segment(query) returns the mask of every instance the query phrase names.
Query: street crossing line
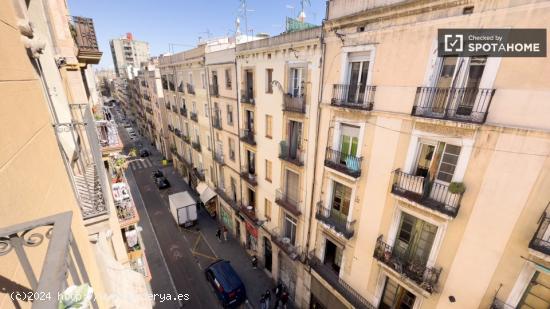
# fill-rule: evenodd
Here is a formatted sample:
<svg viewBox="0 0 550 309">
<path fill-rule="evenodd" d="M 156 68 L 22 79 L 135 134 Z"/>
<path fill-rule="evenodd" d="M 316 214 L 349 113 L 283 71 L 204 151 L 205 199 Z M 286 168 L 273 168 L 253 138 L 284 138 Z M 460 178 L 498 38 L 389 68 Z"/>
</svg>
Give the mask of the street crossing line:
<svg viewBox="0 0 550 309">
<path fill-rule="evenodd" d="M 130 162 L 131 169 L 134 171 L 139 169 L 143 169 L 152 167 L 153 165 L 149 158 L 145 158 L 147 159 L 140 159 Z"/>
</svg>

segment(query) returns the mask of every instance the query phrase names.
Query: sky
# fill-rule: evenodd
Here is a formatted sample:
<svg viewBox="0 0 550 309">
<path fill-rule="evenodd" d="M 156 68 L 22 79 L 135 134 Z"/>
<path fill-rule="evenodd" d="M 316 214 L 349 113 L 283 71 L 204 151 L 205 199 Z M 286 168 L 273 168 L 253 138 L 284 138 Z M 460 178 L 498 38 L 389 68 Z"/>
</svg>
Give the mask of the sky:
<svg viewBox="0 0 550 309">
<path fill-rule="evenodd" d="M 103 54 L 99 67 L 107 68 L 113 67 L 113 63 L 108 40 L 124 36 L 128 31 L 133 34 L 134 39 L 149 42 L 152 57 L 169 51 L 176 52 L 192 48 L 197 44 L 199 38 L 216 37 L 235 34 L 235 19 L 242 14 L 240 0 L 68 0 L 70 15 L 89 17 L 93 18 L 99 47 Z M 262 32 L 275 35 L 284 31 L 286 16 L 297 16 L 300 11 L 300 0 L 247 0 L 248 27 L 255 34 Z M 308 22 L 320 25 L 325 13 L 325 0 L 310 0 L 305 10 Z M 241 30 L 244 34 L 245 22 L 241 16 Z"/>
</svg>

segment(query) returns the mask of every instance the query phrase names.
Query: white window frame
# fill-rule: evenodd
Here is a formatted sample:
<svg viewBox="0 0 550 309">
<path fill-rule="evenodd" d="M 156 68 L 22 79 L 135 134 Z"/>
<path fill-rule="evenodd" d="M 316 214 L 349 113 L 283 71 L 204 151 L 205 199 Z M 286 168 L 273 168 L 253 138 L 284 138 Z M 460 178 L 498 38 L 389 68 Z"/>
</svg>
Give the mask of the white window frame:
<svg viewBox="0 0 550 309">
<path fill-rule="evenodd" d="M 340 76 L 341 84 L 347 84 L 350 71 L 350 65 L 349 67 L 350 57 L 351 53 L 362 52 L 369 52 L 369 55 L 364 57 L 359 58 L 355 58 L 354 61 L 369 61 L 369 67 L 367 73 L 367 85 L 372 85 L 373 74 L 373 70 L 376 52 L 376 47 L 373 45 L 361 45 L 359 46 L 343 47 L 341 57 L 341 65 Z"/>
<path fill-rule="evenodd" d="M 334 186 L 334 182 L 339 182 L 339 183 L 348 187 L 351 188 L 350 204 L 349 211 L 349 212 L 346 218 L 346 223 L 349 222 L 354 210 L 355 204 L 355 195 L 356 193 L 355 186 L 347 182 L 342 181 L 342 179 L 337 178 L 329 174 L 328 179 L 329 183 L 328 184 L 328 191 L 326 195 L 326 197 L 325 204 L 327 209 L 331 210 L 332 208 L 333 194 Z"/>
<path fill-rule="evenodd" d="M 382 271 L 380 271 L 378 276 L 377 283 L 375 290 L 375 292 L 374 299 L 372 303 L 377 305 L 377 307 L 379 307 L 382 300 L 382 296 L 386 282 L 386 280 L 390 278 L 390 277 L 386 272 Z M 413 309 L 419 309 L 421 308 L 424 297 L 413 291 L 409 289 L 404 285 L 400 284 L 398 279 L 395 279 L 400 285 L 408 291 L 415 295 L 415 301 L 413 307 Z"/>
</svg>

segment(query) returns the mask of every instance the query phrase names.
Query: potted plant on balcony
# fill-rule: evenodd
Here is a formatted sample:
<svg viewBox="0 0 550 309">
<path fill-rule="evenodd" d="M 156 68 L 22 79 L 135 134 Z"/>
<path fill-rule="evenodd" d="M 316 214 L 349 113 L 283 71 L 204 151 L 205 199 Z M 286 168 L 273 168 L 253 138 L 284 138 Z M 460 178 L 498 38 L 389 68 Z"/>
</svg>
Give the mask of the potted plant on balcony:
<svg viewBox="0 0 550 309">
<path fill-rule="evenodd" d="M 449 185 L 448 191 L 451 193 L 456 194 L 462 194 L 464 193 L 466 189 L 464 184 L 461 182 L 451 182 Z"/>
</svg>

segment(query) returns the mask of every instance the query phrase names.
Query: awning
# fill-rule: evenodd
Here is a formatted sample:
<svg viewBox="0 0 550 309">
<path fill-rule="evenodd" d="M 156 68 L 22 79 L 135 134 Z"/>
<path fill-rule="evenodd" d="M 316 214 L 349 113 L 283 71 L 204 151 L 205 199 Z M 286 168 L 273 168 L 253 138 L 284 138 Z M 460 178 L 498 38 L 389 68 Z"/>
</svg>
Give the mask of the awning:
<svg viewBox="0 0 550 309">
<path fill-rule="evenodd" d="M 200 196 L 200 200 L 204 203 L 206 203 L 216 196 L 216 194 L 205 182 L 201 182 L 197 185 L 196 189 Z"/>
</svg>

